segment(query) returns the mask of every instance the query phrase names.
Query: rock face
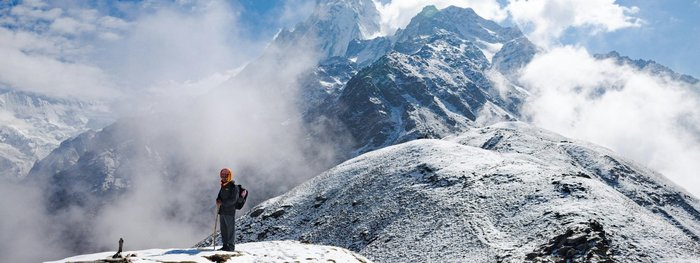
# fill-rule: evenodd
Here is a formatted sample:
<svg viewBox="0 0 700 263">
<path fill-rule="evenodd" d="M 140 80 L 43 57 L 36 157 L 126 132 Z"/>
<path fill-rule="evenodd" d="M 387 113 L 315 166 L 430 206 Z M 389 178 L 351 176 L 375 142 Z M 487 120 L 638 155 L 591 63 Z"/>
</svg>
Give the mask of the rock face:
<svg viewBox="0 0 700 263">
<path fill-rule="evenodd" d="M 545 262 L 613 262 L 610 247 L 610 242 L 607 237 L 602 225 L 596 221 L 590 221 L 566 230 L 566 232 L 556 236 L 549 240 L 547 244 L 543 245 L 536 251 L 526 255 L 526 261 Z"/>
<path fill-rule="evenodd" d="M 299 186 L 286 194 L 264 202 L 237 220 L 238 241 L 290 239 L 344 247 L 360 253 L 377 262 L 415 261 L 420 262 L 442 261 L 449 262 L 557 262 L 568 259 L 572 262 L 646 262 L 694 260 L 700 253 L 700 202 L 654 172 L 621 158 L 601 147 L 573 140 L 518 122 L 500 124 L 470 131 L 444 140 L 416 140 L 371 152 L 345 162 Z"/>
</svg>

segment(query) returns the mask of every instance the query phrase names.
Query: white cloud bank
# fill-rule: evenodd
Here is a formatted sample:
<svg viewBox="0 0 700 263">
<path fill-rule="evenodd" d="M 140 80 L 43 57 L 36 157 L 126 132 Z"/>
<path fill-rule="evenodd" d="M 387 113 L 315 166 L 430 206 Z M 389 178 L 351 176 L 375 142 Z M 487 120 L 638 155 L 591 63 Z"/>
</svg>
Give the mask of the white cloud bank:
<svg viewBox="0 0 700 263">
<path fill-rule="evenodd" d="M 535 44 L 541 47 L 543 51 L 535 57 L 531 63 L 524 68 L 520 80 L 533 94 L 524 107 L 524 113 L 535 125 L 572 137 L 603 145 L 633 160 L 658 171 L 696 196 L 700 196 L 700 178 L 695 171 L 700 171 L 700 116 L 700 95 L 697 91 L 699 87 L 642 71 L 627 65 L 619 65 L 610 60 L 597 60 L 582 46 L 562 46 L 558 41 L 569 29 L 585 35 L 594 35 L 629 28 L 643 26 L 646 22 L 634 15 L 640 10 L 636 7 L 619 5 L 613 0 L 572 1 L 554 0 L 529 1 L 511 0 L 505 8 L 513 20 Z"/>
<path fill-rule="evenodd" d="M 596 60 L 585 49 L 567 46 L 553 49 L 546 53 L 536 56 L 532 62 L 524 68 L 520 80 L 531 89 L 533 95 L 525 105 L 524 112 L 537 125 L 572 137 L 589 141 L 606 146 L 642 164 L 657 170 L 695 195 L 700 197 L 700 177 L 696 174 L 700 169 L 700 123 L 700 95 L 697 91 L 699 87 L 637 69 L 627 65 L 618 65 L 612 59 Z"/>
<path fill-rule="evenodd" d="M 644 21 L 633 16 L 640 10 L 636 7 L 627 7 L 616 4 L 614 0 L 536 0 L 532 1 L 520 0 L 511 0 L 506 8 L 511 17 L 527 35 L 530 40 L 543 47 L 549 47 L 558 40 L 567 29 L 577 28 L 586 30 L 593 35 L 602 32 L 610 32 L 624 28 L 641 26 Z"/>
<path fill-rule="evenodd" d="M 240 37 L 237 16 L 231 5 L 222 1 L 168 2 L 135 2 L 115 3 L 113 7 L 103 7 L 77 2 L 50 2 L 37 0 L 24 2 L 1 11 L 4 15 L 0 21 L 0 77 L 0 86 L 56 97 L 94 100 L 131 101 L 138 99 L 142 102 L 156 98 L 148 94 L 168 94 L 175 97 L 181 88 L 177 83 L 191 83 L 226 73 L 244 64 L 254 56 L 249 50 L 259 51 L 259 43 Z M 125 14 L 123 18 L 112 16 L 106 9 L 118 9 Z"/>
</svg>

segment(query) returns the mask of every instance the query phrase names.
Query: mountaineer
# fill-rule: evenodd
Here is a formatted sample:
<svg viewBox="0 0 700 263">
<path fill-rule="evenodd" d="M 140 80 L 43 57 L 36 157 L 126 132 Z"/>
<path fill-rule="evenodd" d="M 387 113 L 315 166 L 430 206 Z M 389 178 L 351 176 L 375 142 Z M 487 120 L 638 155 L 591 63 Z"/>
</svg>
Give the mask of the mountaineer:
<svg viewBox="0 0 700 263">
<path fill-rule="evenodd" d="M 235 251 L 235 211 L 243 207 L 247 198 L 248 192 L 240 185 L 236 185 L 233 179 L 232 170 L 228 168 L 224 168 L 220 170 L 221 187 L 217 196 L 216 200 L 218 215 L 220 216 L 221 234 L 223 247 L 219 250 L 228 251 Z"/>
</svg>

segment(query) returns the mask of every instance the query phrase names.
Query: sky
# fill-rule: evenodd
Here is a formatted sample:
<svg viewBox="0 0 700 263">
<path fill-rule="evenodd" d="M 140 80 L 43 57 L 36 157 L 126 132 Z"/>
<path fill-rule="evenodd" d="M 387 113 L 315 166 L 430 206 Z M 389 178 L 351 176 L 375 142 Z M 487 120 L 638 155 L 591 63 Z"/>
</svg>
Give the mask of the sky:
<svg viewBox="0 0 700 263">
<path fill-rule="evenodd" d="M 665 1 L 645 0 L 621 0 L 614 3 L 627 7 L 637 7 L 633 17 L 640 19 L 640 26 L 593 35 L 586 30 L 569 29 L 564 33 L 558 43 L 580 45 L 586 48 L 593 54 L 604 54 L 611 51 L 615 51 L 635 59 L 653 60 L 672 69 L 678 73 L 685 74 L 700 78 L 700 51 L 697 46 L 700 41 L 700 6 L 700 0 L 669 0 Z M 270 39 L 282 26 L 291 27 L 304 16 L 290 17 L 281 23 L 276 19 L 283 10 L 285 0 L 242 0 L 238 2 L 245 11 L 241 14 L 241 22 L 251 26 L 252 31 L 262 39 Z M 464 2 L 470 5 L 477 1 L 413 1 L 437 4 L 443 3 L 459 5 Z M 500 6 L 507 6 L 508 0 L 498 0 Z M 295 0 L 301 4 L 305 1 Z"/>
<path fill-rule="evenodd" d="M 167 1 L 28 1 L 0 1 L 0 85 L 51 96 L 104 101 L 111 104 L 116 114 L 138 114 L 158 108 L 180 111 L 192 110 L 180 106 L 219 87 L 233 93 L 233 86 L 249 88 L 236 91 L 231 102 L 208 97 L 211 107 L 202 115 L 192 114 L 180 122 L 156 120 L 143 127 L 144 133 L 173 132 L 183 140 L 165 142 L 160 148 L 176 153 L 185 148 L 191 151 L 183 163 L 196 165 L 213 160 L 221 163 L 254 164 L 262 160 L 271 164 L 265 173 L 274 174 L 297 170 L 308 173 L 306 160 L 298 157 L 304 152 L 299 123 L 287 121 L 298 117 L 289 98 L 295 94 L 269 92 L 280 86 L 296 87 L 295 79 L 313 65 L 314 52 L 300 52 L 291 60 L 263 61 L 249 77 L 231 84 L 228 80 L 261 54 L 282 27 L 290 28 L 310 15 L 315 0 Z M 478 14 L 503 24 L 517 25 L 543 50 L 520 73 L 517 80 L 534 94 L 524 106 L 524 114 L 535 125 L 569 136 L 597 143 L 661 172 L 699 197 L 700 181 L 692 172 L 700 169 L 700 100 L 687 83 L 656 77 L 630 67 L 593 59 L 592 55 L 615 50 L 634 59 L 652 59 L 678 72 L 700 77 L 698 43 L 700 3 L 696 0 L 681 1 L 547 0 L 531 1 L 481 0 L 378 1 L 383 35 L 402 27 L 428 3 L 440 8 L 452 5 L 474 8 Z M 158 172 L 141 172 L 132 196 L 111 205 L 94 222 L 104 234 L 128 234 L 143 242 L 132 245 L 174 245 L 173 240 L 198 240 L 201 231 L 187 222 L 167 217 L 169 200 L 157 194 L 165 190 Z M 26 259 L 27 255 L 15 253 L 45 241 L 47 233 L 59 232 L 40 210 L 25 209 L 42 200 L 41 191 L 33 188 L 0 183 L 0 209 L 17 216 L 0 222 L 0 232 L 12 242 L 0 242 L 0 253 L 12 259 Z M 125 212 L 140 215 L 138 222 L 127 225 L 113 219 Z M 38 258 L 70 252 L 59 246 L 47 248 Z M 164 234 L 147 243 L 150 232 L 141 231 L 145 224 Z M 193 176 L 191 185 L 208 185 L 210 178 Z M 63 219 L 78 223 L 81 213 L 68 213 Z M 287 179 L 291 186 L 300 182 L 289 178 L 269 177 L 267 183 Z M 615 88 L 601 95 L 597 89 L 603 85 Z M 19 230 L 36 227 L 43 226 L 30 234 Z M 99 242 L 113 243 L 113 237 Z M 193 169 L 198 176 L 206 173 Z M 258 91 L 249 87 L 264 87 Z M 148 213 L 138 213 L 145 207 Z"/>
</svg>

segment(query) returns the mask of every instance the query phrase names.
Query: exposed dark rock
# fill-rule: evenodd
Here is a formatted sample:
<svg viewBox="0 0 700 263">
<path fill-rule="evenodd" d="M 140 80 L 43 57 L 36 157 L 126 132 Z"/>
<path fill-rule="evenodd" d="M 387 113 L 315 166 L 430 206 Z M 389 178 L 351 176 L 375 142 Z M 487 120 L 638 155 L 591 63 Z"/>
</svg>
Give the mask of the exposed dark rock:
<svg viewBox="0 0 700 263">
<path fill-rule="evenodd" d="M 264 212 L 264 208 L 255 208 L 255 210 L 254 208 L 250 214 L 251 217 L 256 217 L 263 213 Z"/>
<path fill-rule="evenodd" d="M 526 261 L 531 262 L 617 262 L 613 258 L 610 250 L 611 244 L 602 225 L 596 221 L 590 221 L 568 229 L 565 233 L 555 236 L 546 244 L 542 245 L 534 251 L 526 255 Z"/>
</svg>

